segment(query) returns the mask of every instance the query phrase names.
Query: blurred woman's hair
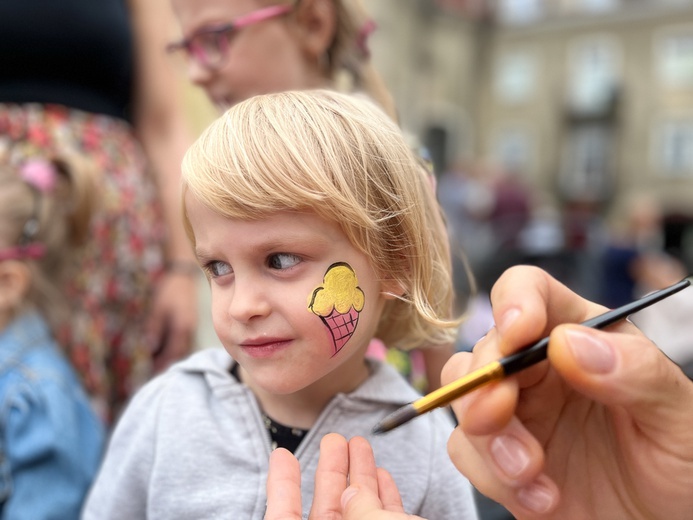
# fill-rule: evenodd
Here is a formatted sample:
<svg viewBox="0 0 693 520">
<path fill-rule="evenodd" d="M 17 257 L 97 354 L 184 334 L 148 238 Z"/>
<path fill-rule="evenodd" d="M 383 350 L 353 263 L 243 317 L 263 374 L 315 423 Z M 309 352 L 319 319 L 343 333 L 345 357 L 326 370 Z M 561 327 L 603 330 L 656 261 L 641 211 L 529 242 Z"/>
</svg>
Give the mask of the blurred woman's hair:
<svg viewBox="0 0 693 520">
<path fill-rule="evenodd" d="M 337 28 L 333 42 L 328 51 L 328 62 L 330 69 L 330 75 L 335 81 L 337 87 L 349 91 L 362 91 L 371 97 L 393 120 L 397 120 L 397 114 L 394 101 L 382 78 L 373 65 L 371 58 L 368 39 L 377 26 L 366 9 L 362 0 L 335 0 L 337 16 Z"/>
</svg>

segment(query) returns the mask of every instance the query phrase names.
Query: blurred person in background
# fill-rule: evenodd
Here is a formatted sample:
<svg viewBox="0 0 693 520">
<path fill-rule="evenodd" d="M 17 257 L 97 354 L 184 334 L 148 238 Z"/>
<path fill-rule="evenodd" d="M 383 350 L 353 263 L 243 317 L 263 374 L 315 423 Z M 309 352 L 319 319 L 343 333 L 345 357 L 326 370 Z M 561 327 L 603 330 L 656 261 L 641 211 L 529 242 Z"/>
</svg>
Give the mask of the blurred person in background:
<svg viewBox="0 0 693 520">
<path fill-rule="evenodd" d="M 205 91 L 211 101 L 222 111 L 254 95 L 280 91 L 325 88 L 362 92 L 372 98 L 392 117 L 396 117 L 392 98 L 370 60 L 368 37 L 376 27 L 359 0 L 311 0 L 289 1 L 245 0 L 170 0 L 185 38 L 168 46 L 171 53 L 181 52 L 187 59 L 187 72 L 190 80 Z"/>
<path fill-rule="evenodd" d="M 106 0 L 95 3 L 67 0 L 56 3 L 28 0 L 0 3 L 0 62 L 0 144 L 13 147 L 12 161 L 19 163 L 27 157 L 56 155 L 68 147 L 78 150 L 98 167 L 103 197 L 91 224 L 90 239 L 79 262 L 79 270 L 66 289 L 72 301 L 79 306 L 71 322 L 63 322 L 59 334 L 102 416 L 112 420 L 133 391 L 156 371 L 189 352 L 197 322 L 197 268 L 184 235 L 180 213 L 179 183 L 181 158 L 190 141 L 175 88 L 175 75 L 163 51 L 172 18 L 167 0 Z"/>
<path fill-rule="evenodd" d="M 614 210 L 610 224 L 611 232 L 604 253 L 603 303 L 611 308 L 656 290 L 664 288 L 686 277 L 688 273 L 685 264 L 682 260 L 665 249 L 662 205 L 651 195 L 638 193 L 624 199 L 623 204 Z M 683 291 L 652 307 L 638 312 L 631 316 L 631 321 L 667 355 L 682 368 L 689 378 L 693 378 L 693 348 L 690 341 L 690 335 L 685 328 L 691 322 L 690 317 L 693 312 L 693 295 L 688 291 Z"/>
<path fill-rule="evenodd" d="M 104 440 L 104 426 L 94 412 L 76 373 L 54 338 L 54 332 L 70 315 L 60 281 L 74 269 L 73 256 L 85 240 L 91 212 L 95 206 L 94 174 L 88 166 L 75 159 L 61 157 L 51 161 L 30 158 L 15 169 L 0 159 L 0 454 L 0 519 L 76 520 L 101 459 Z"/>
<path fill-rule="evenodd" d="M 368 39 L 375 27 L 361 0 L 311 0 L 289 1 L 245 0 L 170 0 L 184 38 L 169 45 L 168 51 L 187 59 L 187 74 L 191 82 L 202 88 L 217 108 L 222 111 L 252 96 L 279 91 L 329 88 L 367 95 L 396 121 L 396 111 L 392 97 L 370 59 Z M 426 349 L 406 355 L 396 351 L 386 351 L 380 342 L 374 341 L 370 350 L 371 356 L 389 358 L 415 386 L 424 391 L 440 386 L 440 370 L 452 353 L 452 346 Z"/>
<path fill-rule="evenodd" d="M 658 272 L 664 259 L 675 260 L 664 251 L 664 240 L 662 212 L 659 202 L 647 194 L 634 194 L 624 198 L 623 202 L 614 209 L 608 223 L 608 234 L 602 257 L 602 289 L 600 303 L 612 308 L 622 305 L 652 290 L 663 287 L 674 281 L 670 276 L 665 276 L 666 281 L 663 286 L 660 279 L 663 273 Z"/>
<path fill-rule="evenodd" d="M 505 269 L 523 261 L 522 234 L 530 222 L 532 211 L 532 201 L 531 190 L 519 173 L 496 165 L 465 161 L 455 164 L 441 176 L 438 188 L 438 195 L 447 218 L 453 249 L 453 255 L 457 257 L 464 255 L 468 261 L 469 267 L 479 284 L 479 292 L 487 295 L 496 280 Z M 458 261 L 456 281 L 458 291 L 468 293 L 470 283 L 462 261 Z"/>
<path fill-rule="evenodd" d="M 693 380 L 693 346 L 691 342 L 693 322 L 690 318 L 693 314 L 693 293 L 688 290 L 672 296 L 652 307 L 633 314 L 629 319 L 671 359 L 680 366 L 689 378 Z M 636 274 L 642 294 L 666 287 L 684 278 L 688 274 L 683 263 L 672 255 L 650 255 L 638 260 L 635 267 Z"/>
<path fill-rule="evenodd" d="M 483 166 L 471 160 L 460 160 L 455 162 L 440 176 L 437 187 L 437 195 L 446 217 L 452 248 L 456 290 L 458 294 L 470 293 L 471 287 L 470 278 L 466 265 L 473 273 L 478 275 L 482 267 L 489 259 L 495 247 L 495 239 L 490 218 L 495 206 L 493 189 Z"/>
</svg>

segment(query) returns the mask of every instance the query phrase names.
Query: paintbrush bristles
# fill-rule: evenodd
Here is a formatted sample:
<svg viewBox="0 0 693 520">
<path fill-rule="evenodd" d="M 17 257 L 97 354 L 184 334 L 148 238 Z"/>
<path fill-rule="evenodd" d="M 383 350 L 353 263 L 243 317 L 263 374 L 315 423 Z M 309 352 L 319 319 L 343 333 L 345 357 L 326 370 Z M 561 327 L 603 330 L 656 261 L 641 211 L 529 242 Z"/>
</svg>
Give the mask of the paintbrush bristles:
<svg viewBox="0 0 693 520">
<path fill-rule="evenodd" d="M 388 416 L 375 426 L 372 431 L 373 434 L 380 434 L 391 430 L 409 421 L 419 415 L 419 413 L 412 404 L 410 404 L 400 408 Z"/>
</svg>

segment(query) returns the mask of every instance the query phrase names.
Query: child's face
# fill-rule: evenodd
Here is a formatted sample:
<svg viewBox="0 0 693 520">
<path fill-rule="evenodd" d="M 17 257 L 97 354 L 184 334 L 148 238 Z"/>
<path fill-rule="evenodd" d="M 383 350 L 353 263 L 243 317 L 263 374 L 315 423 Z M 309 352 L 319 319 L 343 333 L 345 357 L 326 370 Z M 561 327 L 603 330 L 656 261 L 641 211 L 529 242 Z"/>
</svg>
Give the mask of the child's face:
<svg viewBox="0 0 693 520">
<path fill-rule="evenodd" d="M 385 301 L 384 290 L 367 257 L 353 247 L 338 225 L 324 220 L 312 213 L 279 212 L 268 218 L 252 221 L 228 219 L 210 210 L 187 194 L 186 207 L 196 243 L 196 254 L 211 283 L 212 317 L 215 330 L 229 354 L 239 362 L 254 384 L 273 394 L 290 394 L 309 388 L 328 388 L 334 392 L 352 390 L 354 371 L 363 371 L 363 354 L 373 335 Z M 332 319 L 350 321 L 351 325 L 341 328 L 346 336 L 329 326 Z M 332 309 L 335 302 L 339 315 L 323 319 Z"/>
<path fill-rule="evenodd" d="M 189 79 L 205 90 L 210 100 L 222 110 L 255 95 L 288 90 L 316 87 L 317 60 L 309 59 L 302 46 L 304 41 L 297 32 L 291 13 L 272 17 L 232 31 L 222 44 L 225 48 L 224 57 L 216 67 L 206 67 L 191 59 L 187 67 Z M 238 18 L 275 4 L 250 0 L 171 0 L 184 37 L 188 38 L 206 29 L 218 27 L 234 22 Z M 278 0 L 276 6 L 288 3 Z M 205 45 L 210 44 L 211 39 L 207 39 Z"/>
</svg>

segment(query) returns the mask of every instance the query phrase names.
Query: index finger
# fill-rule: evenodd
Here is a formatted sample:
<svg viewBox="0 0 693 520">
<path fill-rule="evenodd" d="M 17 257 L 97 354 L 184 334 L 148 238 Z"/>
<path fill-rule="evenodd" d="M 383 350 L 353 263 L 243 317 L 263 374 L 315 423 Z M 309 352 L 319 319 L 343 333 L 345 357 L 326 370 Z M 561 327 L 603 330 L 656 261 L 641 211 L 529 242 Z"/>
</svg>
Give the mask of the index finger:
<svg viewBox="0 0 693 520">
<path fill-rule="evenodd" d="M 499 348 L 503 355 L 508 355 L 548 334 L 557 325 L 563 323 L 579 323 L 604 311 L 604 307 L 582 298 L 543 270 L 529 266 L 517 266 L 507 270 L 498 280 L 491 290 L 491 298 L 494 318 L 499 335 Z"/>
<path fill-rule="evenodd" d="M 321 439 L 319 460 L 315 476 L 315 488 L 313 502 L 309 518 L 319 520 L 325 518 L 341 518 L 341 493 L 346 489 L 349 472 L 349 460 L 348 445 L 346 439 L 339 434 L 331 433 Z"/>
<path fill-rule="evenodd" d="M 267 494 L 267 507 L 264 520 L 302 520 L 301 494 L 301 480 L 300 467 L 296 458 L 287 449 L 279 448 L 272 452 L 270 456 L 268 477 L 266 486 Z"/>
<path fill-rule="evenodd" d="M 369 443 L 365 438 L 357 436 L 349 440 L 349 467 L 350 485 L 357 484 L 370 490 L 377 495 L 379 495 L 377 469 L 373 451 Z"/>
</svg>

